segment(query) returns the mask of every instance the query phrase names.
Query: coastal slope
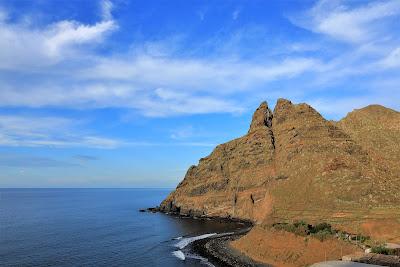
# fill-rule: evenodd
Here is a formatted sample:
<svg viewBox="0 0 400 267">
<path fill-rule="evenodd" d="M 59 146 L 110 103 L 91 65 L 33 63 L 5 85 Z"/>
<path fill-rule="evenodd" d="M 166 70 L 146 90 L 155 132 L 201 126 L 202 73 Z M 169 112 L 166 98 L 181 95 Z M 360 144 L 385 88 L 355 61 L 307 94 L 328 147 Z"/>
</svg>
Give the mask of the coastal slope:
<svg viewBox="0 0 400 267">
<path fill-rule="evenodd" d="M 400 113 L 382 106 L 374 105 L 350 112 L 345 118 L 337 122 L 325 120 L 314 108 L 307 104 L 295 104 L 285 99 L 279 99 L 272 112 L 265 101 L 255 111 L 247 135 L 217 146 L 210 155 L 200 160 L 198 165 L 190 167 L 183 180 L 177 187 L 160 205 L 161 211 L 196 216 L 215 216 L 250 220 L 261 229 L 276 223 L 304 220 L 311 223 L 328 222 L 337 228 L 356 233 L 361 232 L 374 237 L 392 241 L 400 241 L 400 140 Z"/>
</svg>

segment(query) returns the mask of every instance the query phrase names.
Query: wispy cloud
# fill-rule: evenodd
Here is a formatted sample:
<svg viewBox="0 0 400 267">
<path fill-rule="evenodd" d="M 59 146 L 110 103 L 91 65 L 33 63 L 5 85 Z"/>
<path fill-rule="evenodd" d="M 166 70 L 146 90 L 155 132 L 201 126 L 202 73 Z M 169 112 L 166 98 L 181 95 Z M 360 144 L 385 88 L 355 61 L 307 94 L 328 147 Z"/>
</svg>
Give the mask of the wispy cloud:
<svg viewBox="0 0 400 267">
<path fill-rule="evenodd" d="M 174 150 L 182 165 L 195 163 L 198 157 L 215 147 L 217 141 L 227 140 L 245 131 L 250 114 L 261 100 L 267 100 L 272 107 L 276 98 L 285 97 L 297 102 L 308 102 L 329 119 L 338 119 L 353 109 L 372 104 L 380 104 L 400 110 L 400 36 L 397 30 L 400 17 L 400 2 L 396 0 L 347 1 L 343 0 L 298 1 L 296 5 L 276 5 L 269 2 L 237 6 L 236 2 L 220 4 L 209 2 L 198 5 L 182 4 L 183 16 L 177 16 L 165 6 L 147 5 L 146 1 L 129 6 L 131 1 L 96 0 L 81 4 L 73 4 L 55 8 L 44 0 L 37 5 L 0 4 L 0 148 L 4 151 L 0 156 L 1 182 L 3 186 L 27 185 L 38 186 L 38 180 L 44 185 L 93 186 L 105 185 L 140 184 L 163 184 L 169 169 L 177 169 L 176 161 L 164 156 Z M 48 154 L 54 151 L 60 152 L 53 158 Z M 237 120 L 225 114 L 240 115 Z M 144 182 L 131 177 L 133 172 Z M 186 153 L 183 159 L 180 150 Z"/>
<path fill-rule="evenodd" d="M 78 155 L 74 155 L 73 158 L 81 161 L 91 161 L 100 159 L 98 157 L 89 155 L 77 154 Z"/>
<path fill-rule="evenodd" d="M 305 90 L 311 92 L 304 97 L 303 101 L 307 101 L 316 105 L 322 113 L 338 118 L 354 108 L 373 103 L 379 103 L 394 108 L 400 108 L 388 95 L 398 99 L 399 91 L 393 91 L 400 69 L 399 60 L 400 37 L 394 30 L 400 17 L 400 2 L 395 0 L 362 2 L 342 1 L 333 1 L 319 0 L 308 10 L 290 16 L 290 21 L 297 26 L 315 33 L 314 39 L 323 42 L 323 46 L 316 50 L 321 53 L 318 57 L 321 61 L 319 72 L 308 80 L 309 88 Z M 318 88 L 319 94 L 324 94 L 317 97 L 312 95 L 313 91 L 310 87 Z"/>
<path fill-rule="evenodd" d="M 101 77 L 104 79 L 128 81 L 135 81 L 138 83 L 153 84 L 153 86 L 157 86 L 167 85 L 173 87 L 181 86 L 191 90 L 214 91 L 216 87 L 221 91 L 250 89 L 252 85 L 263 83 L 281 78 L 290 78 L 318 68 L 318 61 L 310 58 L 302 57 L 287 58 L 277 61 L 272 59 L 262 63 L 247 62 L 240 60 L 218 58 L 216 59 L 190 59 L 171 57 L 153 57 L 142 55 L 138 57 L 124 57 L 123 59 L 113 58 L 102 59 L 93 67 L 86 70 L 82 75 L 87 78 L 92 78 Z"/>
<path fill-rule="evenodd" d="M 291 21 L 296 25 L 330 38 L 330 42 L 325 42 L 325 46 L 327 46 L 337 54 L 331 60 L 324 60 L 324 67 L 322 70 L 322 79 L 326 80 L 337 79 L 337 77 L 346 78 L 353 75 L 360 75 L 383 72 L 388 68 L 394 68 L 399 66 L 396 63 L 398 60 L 400 41 L 400 36 L 393 30 L 400 16 L 400 2 L 394 0 L 353 3 L 342 1 L 334 1 L 320 0 L 309 10 L 291 17 Z M 344 46 L 339 43 L 344 43 L 348 44 Z"/>
<path fill-rule="evenodd" d="M 103 0 L 100 5 L 101 5 L 101 16 L 104 21 L 111 21 L 113 20 L 112 11 L 114 6 L 113 3 L 109 0 Z"/>
<path fill-rule="evenodd" d="M 372 41 L 378 38 L 383 39 L 391 35 L 390 25 L 397 22 L 400 14 L 400 2 L 396 0 L 382 1 L 377 1 L 369 3 L 359 2 L 362 4 L 351 8 L 342 1 L 321 0 L 310 10 L 306 12 L 305 17 L 301 16 L 293 20 L 297 24 L 318 33 L 325 34 L 333 38 L 348 42 L 356 43 Z M 382 36 L 383 31 L 386 34 Z M 386 19 L 394 19 L 389 21 Z"/>
<path fill-rule="evenodd" d="M 242 34 L 231 33 L 232 42 L 223 38 L 216 43 L 226 53 L 210 55 L 183 53 L 184 45 L 173 48 L 180 40 L 143 43 L 136 43 L 124 52 L 100 54 L 95 50 L 96 44 L 108 42 L 108 34 L 118 30 L 118 20 L 113 15 L 113 3 L 108 0 L 98 2 L 101 20 L 92 24 L 85 24 L 77 21 L 63 20 L 39 27 L 8 20 L 6 10 L 0 14 L 0 68 L 6 73 L 0 81 L 0 107 L 60 107 L 74 109 L 119 108 L 129 109 L 148 117 L 162 117 L 214 113 L 240 113 L 247 110 L 249 103 L 254 106 L 254 96 L 272 97 L 286 92 L 285 97 L 298 96 L 301 101 L 315 100 L 312 94 L 316 91 L 326 91 L 325 100 L 329 101 L 333 84 L 344 86 L 351 79 L 383 74 L 388 75 L 387 80 L 394 79 L 398 70 L 400 39 L 391 29 L 400 13 L 399 1 L 381 1 L 349 3 L 341 1 L 320 1 L 307 10 L 290 18 L 294 24 L 315 34 L 315 40 L 295 41 L 286 43 L 270 53 L 259 53 L 259 49 L 251 49 L 251 55 L 241 56 L 242 42 L 236 42 L 238 36 L 253 36 L 256 32 L 242 30 Z M 111 147 L 119 145 L 114 140 L 100 139 L 95 135 L 72 142 L 90 145 L 96 143 Z M 15 142 L 15 138 L 2 134 L 2 142 Z M 11 79 L 9 73 L 23 76 L 30 80 Z M 242 9 L 238 8 L 231 13 L 233 19 L 237 19 Z M 200 51 L 209 46 L 201 42 L 195 48 Z M 58 146 L 64 145 L 62 140 L 47 140 Z M 343 90 L 352 91 L 348 88 L 335 89 L 335 96 Z M 33 144 L 45 144 L 46 140 L 36 140 Z M 258 42 L 267 42 L 265 35 Z M 370 100 L 377 96 L 370 93 Z"/>
<path fill-rule="evenodd" d="M 123 59 L 119 58 L 101 58 L 90 65 L 76 68 L 67 74 L 73 80 L 66 85 L 60 77 L 56 76 L 45 84 L 21 85 L 17 88 L 15 83 L 0 82 L 3 89 L 0 93 L 1 106 L 27 106 L 32 107 L 61 106 L 75 108 L 121 107 L 135 109 L 147 116 L 164 116 L 188 114 L 219 113 L 236 113 L 244 110 L 244 105 L 229 96 L 240 91 L 252 90 L 257 86 L 283 78 L 290 79 L 307 72 L 314 71 L 318 68 L 319 62 L 308 58 L 291 58 L 263 64 L 249 62 L 215 59 L 208 60 L 198 59 L 185 59 L 166 57 L 141 56 L 132 58 L 128 56 Z"/>
<path fill-rule="evenodd" d="M 392 51 L 384 58 L 379 62 L 382 67 L 387 68 L 393 68 L 400 67 L 400 47 L 397 47 Z"/>
<path fill-rule="evenodd" d="M 7 11 L 0 7 L 0 23 L 2 23 L 7 20 L 8 16 Z"/>
<path fill-rule="evenodd" d="M 173 139 L 179 140 L 182 139 L 186 139 L 193 136 L 195 132 L 194 127 L 191 125 L 188 126 L 176 128 L 172 130 L 171 129 L 171 133 L 170 137 Z"/>
<path fill-rule="evenodd" d="M 71 119 L 56 117 L 39 117 L 27 116 L 5 115 L 0 115 L 0 146 L 17 146 L 38 147 L 42 146 L 53 147 L 84 147 L 110 149 L 118 147 L 121 143 L 119 140 L 92 135 L 84 135 L 76 129 L 77 122 Z"/>
<path fill-rule="evenodd" d="M 152 53 L 141 48 L 121 54 L 99 55 L 91 48 L 100 41 L 104 41 L 108 34 L 118 28 L 118 22 L 112 17 L 113 4 L 110 0 L 100 1 L 100 15 L 102 20 L 89 26 L 76 21 L 64 20 L 39 28 L 16 22 L 5 22 L 0 29 L 0 68 L 20 74 L 28 74 L 35 81 L 31 83 L 9 79 L 0 80 L 0 107 L 36 107 L 101 108 L 108 107 L 127 108 L 136 110 L 145 116 L 154 117 L 212 113 L 240 113 L 247 108 L 243 101 L 237 101 L 236 93 L 250 90 L 280 79 L 291 79 L 305 73 L 314 71 L 319 68 L 319 60 L 307 57 L 291 57 L 261 61 L 248 60 L 225 57 L 187 57 L 174 53 Z M 237 17 L 241 9 L 237 9 L 232 16 Z"/>
<path fill-rule="evenodd" d="M 41 117 L 27 116 L 5 115 L 0 115 L 0 146 L 17 147 L 41 147 L 64 148 L 83 147 L 101 149 L 113 149 L 121 147 L 157 147 L 180 146 L 205 147 L 213 146 L 216 144 L 198 141 L 188 141 L 187 138 L 183 138 L 184 133 L 178 131 L 173 134 L 177 142 L 162 142 L 125 140 L 105 137 L 86 133 L 86 130 L 82 126 L 83 122 L 67 118 L 57 117 Z M 75 155 L 74 158 L 80 161 L 96 160 L 97 157 L 85 155 Z M 190 137 L 188 134 L 186 137 Z"/>
<path fill-rule="evenodd" d="M 77 166 L 76 164 L 47 157 L 30 155 L 32 156 L 16 154 L 2 154 L 0 157 L 0 166 L 9 167 L 27 168 L 48 167 L 66 167 Z"/>
<path fill-rule="evenodd" d="M 94 25 L 85 25 L 72 21 L 62 21 L 50 26 L 47 31 L 42 33 L 43 37 L 44 35 L 43 43 L 38 45 L 43 47 L 50 57 L 61 56 L 61 51 L 71 48 L 75 45 L 97 42 L 108 32 L 115 28 L 115 24 L 112 20 L 108 20 L 97 23 Z"/>
<path fill-rule="evenodd" d="M 236 8 L 232 13 L 232 18 L 233 20 L 237 20 L 240 14 L 241 10 L 240 8 Z"/>
<path fill-rule="evenodd" d="M 103 20 L 94 24 L 85 24 L 71 20 L 64 20 L 52 23 L 41 28 L 36 27 L 23 21 L 19 22 L 11 22 L 7 21 L 7 13 L 0 8 L 0 69 L 33 71 L 37 68 L 54 65 L 77 54 L 82 57 L 83 45 L 90 46 L 103 40 L 106 35 L 119 27 L 112 18 L 111 13 L 112 3 L 105 0 L 102 4 L 102 14 Z"/>
<path fill-rule="evenodd" d="M 193 141 L 185 141 L 181 140 L 183 141 L 171 142 L 157 142 L 137 141 L 127 141 L 122 144 L 126 147 L 215 147 L 216 145 L 215 143 L 198 141 L 199 142 Z"/>
</svg>

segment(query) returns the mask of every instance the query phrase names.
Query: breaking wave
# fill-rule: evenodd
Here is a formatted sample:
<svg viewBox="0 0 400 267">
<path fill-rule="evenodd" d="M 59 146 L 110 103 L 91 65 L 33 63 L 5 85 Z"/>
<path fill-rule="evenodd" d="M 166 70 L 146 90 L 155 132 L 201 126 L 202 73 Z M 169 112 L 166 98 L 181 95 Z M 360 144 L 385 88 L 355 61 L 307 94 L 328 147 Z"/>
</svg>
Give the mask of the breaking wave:
<svg viewBox="0 0 400 267">
<path fill-rule="evenodd" d="M 172 253 L 173 255 L 181 260 L 185 260 L 186 258 L 184 253 L 180 250 L 176 251 L 173 251 Z"/>
<path fill-rule="evenodd" d="M 174 246 L 180 249 L 182 249 L 184 248 L 191 243 L 197 240 L 205 239 L 206 238 L 217 235 L 216 233 L 208 233 L 210 234 L 205 234 L 198 236 L 193 237 L 181 238 L 179 242 L 176 244 Z"/>
</svg>

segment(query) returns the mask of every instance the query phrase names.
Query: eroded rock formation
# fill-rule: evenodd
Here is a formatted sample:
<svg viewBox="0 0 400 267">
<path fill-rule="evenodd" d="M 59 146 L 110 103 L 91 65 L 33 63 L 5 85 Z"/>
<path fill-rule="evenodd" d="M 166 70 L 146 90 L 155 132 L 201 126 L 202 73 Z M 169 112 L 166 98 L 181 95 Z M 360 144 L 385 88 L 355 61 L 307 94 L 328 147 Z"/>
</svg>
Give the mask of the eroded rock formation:
<svg viewBox="0 0 400 267">
<path fill-rule="evenodd" d="M 400 199 L 400 113 L 381 106 L 371 106 L 349 113 L 347 117 L 338 122 L 327 121 L 317 111 L 307 104 L 293 104 L 289 100 L 279 99 L 272 113 L 266 102 L 262 103 L 254 113 L 248 133 L 239 138 L 217 146 L 210 155 L 200 160 L 198 166 L 191 166 L 182 182 L 161 204 L 160 208 L 165 211 L 175 211 L 183 214 L 230 217 L 253 220 L 256 224 L 266 224 L 278 221 L 301 219 L 312 221 L 328 220 L 350 226 L 354 220 L 365 221 L 383 218 L 394 220 L 400 219 L 399 207 Z"/>
</svg>

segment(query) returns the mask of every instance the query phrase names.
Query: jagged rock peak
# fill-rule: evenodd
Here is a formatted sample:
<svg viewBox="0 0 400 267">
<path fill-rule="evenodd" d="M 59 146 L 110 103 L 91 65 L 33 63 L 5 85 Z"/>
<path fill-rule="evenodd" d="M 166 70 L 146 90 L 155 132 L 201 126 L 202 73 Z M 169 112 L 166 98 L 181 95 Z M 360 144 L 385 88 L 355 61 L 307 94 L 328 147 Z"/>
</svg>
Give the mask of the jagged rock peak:
<svg viewBox="0 0 400 267">
<path fill-rule="evenodd" d="M 293 103 L 289 100 L 283 98 L 279 98 L 277 101 L 277 102 L 274 109 L 274 114 L 275 114 L 281 111 L 286 110 L 287 110 L 293 107 Z"/>
<path fill-rule="evenodd" d="M 274 109 L 274 118 L 278 121 L 282 121 L 289 117 L 298 118 L 313 117 L 323 119 L 323 118 L 319 112 L 314 109 L 314 108 L 307 104 L 306 103 L 294 104 L 290 101 L 286 99 L 280 98 L 279 100 L 278 98 L 276 105 Z"/>
<path fill-rule="evenodd" d="M 272 122 L 273 114 L 269 108 L 267 102 L 265 101 L 260 104 L 260 105 L 254 113 L 252 119 L 251 125 L 250 126 L 249 133 L 264 127 L 270 127 L 272 126 Z"/>
</svg>

